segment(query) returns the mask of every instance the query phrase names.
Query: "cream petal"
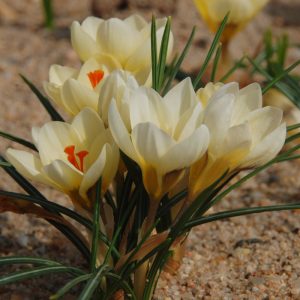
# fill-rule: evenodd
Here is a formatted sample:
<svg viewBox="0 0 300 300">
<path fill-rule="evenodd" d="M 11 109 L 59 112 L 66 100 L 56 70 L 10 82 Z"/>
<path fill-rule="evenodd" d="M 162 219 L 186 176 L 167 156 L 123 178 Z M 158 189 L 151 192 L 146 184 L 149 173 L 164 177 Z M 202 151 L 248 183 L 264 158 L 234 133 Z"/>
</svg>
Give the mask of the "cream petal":
<svg viewBox="0 0 300 300">
<path fill-rule="evenodd" d="M 104 53 L 108 53 L 115 57 L 119 60 L 122 65 L 124 65 L 127 58 L 131 55 L 138 45 L 137 44 L 140 38 L 140 35 L 138 31 L 133 29 L 130 25 L 119 19 L 115 18 L 111 18 L 100 24 L 97 35 L 97 42 L 101 47 Z"/>
<path fill-rule="evenodd" d="M 71 126 L 78 134 L 81 143 L 85 145 L 88 150 L 98 134 L 105 130 L 104 125 L 98 114 L 93 110 L 89 108 L 85 108 L 77 115 L 76 115 L 72 122 Z"/>
<path fill-rule="evenodd" d="M 231 93 L 220 98 L 215 98 L 210 101 L 204 113 L 204 124 L 209 128 L 210 134 L 210 138 L 211 140 L 209 148 L 210 152 L 214 153 L 219 151 L 218 149 L 222 147 L 223 142 L 229 128 L 234 104 L 234 97 Z"/>
<path fill-rule="evenodd" d="M 239 91 L 239 84 L 235 82 L 230 82 L 232 83 L 228 83 L 222 86 L 214 93 L 210 99 L 210 103 L 212 101 L 214 101 L 214 99 L 222 98 L 225 95 L 232 94 L 234 97 L 235 99 L 238 95 Z"/>
<path fill-rule="evenodd" d="M 140 123 L 133 128 L 131 136 L 132 138 L 132 142 L 137 152 L 142 160 L 148 164 L 157 168 L 160 168 L 161 162 L 162 164 L 161 158 L 168 150 L 176 144 L 174 140 L 166 133 L 152 123 Z"/>
<path fill-rule="evenodd" d="M 53 161 L 59 159 L 67 161 L 67 156 L 64 152 L 65 147 L 70 145 L 74 145 L 78 144 L 78 138 L 77 134 L 73 129 L 70 124 L 67 123 L 54 121 L 55 122 L 50 122 L 45 124 L 40 130 L 38 140 L 38 147 L 41 160 L 44 165 L 48 165 Z"/>
<path fill-rule="evenodd" d="M 82 173 L 77 170 L 72 166 L 60 160 L 56 160 L 51 163 L 51 164 L 44 166 L 44 171 L 47 176 L 52 180 L 61 186 L 62 190 L 65 192 L 70 192 L 78 189 L 80 185 L 80 183 L 82 179 Z"/>
<path fill-rule="evenodd" d="M 222 146 L 222 148 L 220 148 L 221 153 L 220 151 L 219 157 L 226 154 L 238 149 L 246 149 L 250 150 L 252 140 L 250 127 L 248 123 L 244 123 L 244 124 L 239 125 L 229 128 L 227 135 Z"/>
<path fill-rule="evenodd" d="M 69 79 L 63 86 L 62 91 L 62 98 L 63 104 L 70 114 L 75 115 L 79 113 L 84 107 L 89 107 L 97 111 L 98 97 L 97 93 L 87 87 L 83 84 L 78 81 L 73 79 Z"/>
<path fill-rule="evenodd" d="M 97 45 L 96 41 L 87 33 L 84 30 L 77 21 L 72 22 L 71 31 L 71 42 L 73 47 L 75 51 L 79 56 L 81 60 L 85 61 L 89 59 L 91 57 L 99 52 L 99 45 Z"/>
<path fill-rule="evenodd" d="M 48 97 L 52 99 L 54 103 L 55 103 L 58 105 L 63 107 L 63 105 L 61 95 L 61 86 L 59 86 L 56 84 L 51 83 L 47 82 L 44 82 L 43 85 L 44 90 Z"/>
<path fill-rule="evenodd" d="M 264 138 L 267 135 L 271 132 L 277 127 L 279 126 L 282 120 L 282 115 L 283 113 L 281 109 L 274 107 L 266 107 L 259 109 L 252 112 L 248 115 L 247 119 L 250 125 L 252 134 L 252 141 L 253 145 L 254 145 Z"/>
<path fill-rule="evenodd" d="M 199 160 L 206 151 L 208 147 L 209 141 L 209 133 L 208 128 L 204 125 L 202 125 L 194 131 L 189 137 L 176 144 L 171 148 L 167 152 L 160 160 L 159 170 L 160 173 L 165 174 L 172 171 L 182 169 L 191 166 L 195 162 Z"/>
<path fill-rule="evenodd" d="M 111 102 L 109 109 L 108 115 L 108 119 L 109 127 L 111 131 L 113 137 L 116 143 L 123 152 L 132 159 L 136 161 L 138 160 L 138 158 L 135 150 L 132 144 L 130 136 L 123 121 L 117 108 L 117 106 L 115 101 L 114 98 Z"/>
<path fill-rule="evenodd" d="M 104 22 L 104 20 L 96 17 L 90 16 L 91 17 L 87 17 L 82 23 L 81 26 L 84 31 L 90 35 L 93 39 L 94 41 L 95 39 L 96 41 L 98 28 L 102 22 Z"/>
<path fill-rule="evenodd" d="M 262 93 L 260 85 L 257 83 L 252 83 L 239 91 L 238 97 L 234 108 L 232 120 L 232 124 L 238 124 L 244 121 L 248 113 L 262 107 Z"/>
<path fill-rule="evenodd" d="M 25 151 L 17 150 L 10 148 L 6 150 L 6 157 L 9 162 L 15 167 L 17 171 L 23 175 L 24 177 L 35 180 L 40 177 L 43 177 L 41 173 L 42 165 L 42 164 L 39 158 L 35 155 L 31 153 Z M 41 180 L 45 180 L 44 178 Z"/>
<path fill-rule="evenodd" d="M 131 26 L 133 28 L 139 31 L 143 29 L 148 24 L 145 20 L 145 19 L 140 16 L 141 15 L 134 14 L 128 17 L 129 18 L 124 19 L 124 22 Z"/>
<path fill-rule="evenodd" d="M 162 103 L 162 99 L 158 93 L 154 90 L 149 88 L 144 87 L 140 87 L 140 88 L 134 91 L 131 95 L 129 105 L 130 116 L 131 128 L 134 128 L 137 124 L 146 122 L 150 122 L 156 124 L 159 128 L 165 123 L 167 119 L 164 113 L 164 108 Z"/>
<path fill-rule="evenodd" d="M 243 162 L 243 167 L 257 167 L 266 163 L 277 155 L 282 148 L 285 142 L 286 134 L 286 125 L 287 124 L 283 123 L 272 132 L 266 136 L 263 140 L 254 147 L 246 158 Z"/>
<path fill-rule="evenodd" d="M 78 70 L 77 70 L 74 68 L 59 65 L 53 64 L 55 65 L 51 65 L 49 72 L 49 82 L 57 85 L 60 86 L 68 79 L 71 78 L 76 78 L 78 74 Z"/>
<path fill-rule="evenodd" d="M 126 89 L 138 89 L 138 84 L 133 76 L 129 73 L 122 70 L 117 70 L 112 73 L 107 77 L 103 80 L 99 94 L 98 110 L 100 115 L 101 115 L 104 122 L 107 123 L 107 118 L 109 106 L 112 99 L 115 98 L 118 104 L 120 103 L 124 95 Z"/>
<path fill-rule="evenodd" d="M 83 198 L 87 198 L 87 192 L 97 181 L 101 176 L 107 161 L 107 150 L 108 144 L 105 144 L 99 156 L 92 165 L 83 176 L 79 191 L 79 193 Z"/>
<path fill-rule="evenodd" d="M 182 81 L 170 90 L 165 96 L 163 100 L 163 103 L 167 112 L 168 112 L 168 117 L 171 121 L 174 129 L 176 125 L 181 116 L 191 107 L 196 105 L 198 103 L 197 98 L 192 85 L 191 79 L 188 77 Z"/>
<path fill-rule="evenodd" d="M 202 108 L 200 103 L 193 107 L 192 107 L 185 112 L 181 117 L 178 122 L 176 128 L 175 128 L 173 136 L 177 141 L 182 140 L 188 137 L 193 133 L 195 129 L 199 127 L 200 123 L 202 123 L 202 118 L 203 120 L 202 113 Z"/>
</svg>

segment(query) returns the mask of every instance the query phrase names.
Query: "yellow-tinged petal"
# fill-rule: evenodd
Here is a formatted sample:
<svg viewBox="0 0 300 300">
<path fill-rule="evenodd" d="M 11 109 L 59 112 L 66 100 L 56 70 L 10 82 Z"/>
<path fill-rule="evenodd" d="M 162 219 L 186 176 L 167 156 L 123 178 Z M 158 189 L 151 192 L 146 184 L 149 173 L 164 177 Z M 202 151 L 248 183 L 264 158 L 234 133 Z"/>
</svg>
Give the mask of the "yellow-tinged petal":
<svg viewBox="0 0 300 300">
<path fill-rule="evenodd" d="M 138 160 L 137 154 L 132 144 L 130 135 L 125 125 L 117 108 L 117 106 L 115 100 L 113 99 L 110 105 L 108 116 L 108 119 L 109 127 L 111 131 L 113 137 L 117 144 L 124 153 L 132 159 L 136 161 Z"/>
<path fill-rule="evenodd" d="M 71 40 L 72 46 L 76 52 L 79 56 L 81 60 L 85 61 L 99 52 L 99 47 L 101 47 L 97 44 L 95 39 L 88 33 L 87 33 L 77 21 L 72 22 L 71 31 Z"/>
<path fill-rule="evenodd" d="M 69 193 L 70 192 L 79 189 L 80 183 L 82 179 L 82 173 L 70 164 L 68 164 L 65 162 L 61 160 L 56 160 L 51 162 L 52 163 L 47 165 L 43 168 L 44 170 L 46 175 L 53 181 L 59 184 L 63 192 Z"/>
<path fill-rule="evenodd" d="M 119 19 L 115 18 L 112 18 L 103 22 L 102 22 L 98 28 L 97 37 L 97 44 L 100 45 L 101 49 L 104 53 L 109 53 L 118 59 L 123 67 L 125 64 L 127 59 L 133 52 L 137 47 L 140 42 L 141 35 L 140 35 L 139 31 L 134 28 L 129 24 Z"/>
</svg>

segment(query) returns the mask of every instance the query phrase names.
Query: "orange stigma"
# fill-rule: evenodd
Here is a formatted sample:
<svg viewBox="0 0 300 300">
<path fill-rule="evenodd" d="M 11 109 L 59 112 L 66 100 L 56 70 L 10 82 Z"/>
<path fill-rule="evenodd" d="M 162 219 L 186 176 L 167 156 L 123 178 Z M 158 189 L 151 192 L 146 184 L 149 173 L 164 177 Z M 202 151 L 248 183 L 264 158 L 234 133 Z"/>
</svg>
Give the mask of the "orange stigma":
<svg viewBox="0 0 300 300">
<path fill-rule="evenodd" d="M 93 88 L 95 88 L 98 84 L 103 78 L 104 77 L 104 73 L 101 69 L 97 70 L 87 73 L 87 77 L 88 76 Z"/>
<path fill-rule="evenodd" d="M 65 148 L 64 151 L 68 156 L 67 157 L 68 161 L 77 169 L 82 172 L 83 172 L 84 166 L 83 161 L 84 163 L 84 158 L 88 155 L 88 151 L 83 150 L 76 153 L 75 152 L 75 145 L 70 145 Z"/>
</svg>

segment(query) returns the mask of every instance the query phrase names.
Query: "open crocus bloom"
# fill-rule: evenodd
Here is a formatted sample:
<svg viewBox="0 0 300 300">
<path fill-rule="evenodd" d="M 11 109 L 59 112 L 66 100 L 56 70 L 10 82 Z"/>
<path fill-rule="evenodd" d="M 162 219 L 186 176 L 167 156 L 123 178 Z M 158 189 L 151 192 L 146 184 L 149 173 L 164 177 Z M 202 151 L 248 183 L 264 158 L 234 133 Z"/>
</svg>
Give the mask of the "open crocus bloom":
<svg viewBox="0 0 300 300">
<path fill-rule="evenodd" d="M 152 198 L 159 199 L 163 194 L 167 192 L 176 184 L 183 174 L 183 170 L 201 158 L 207 148 L 209 140 L 209 134 L 206 126 L 201 124 L 201 118 L 202 106 L 197 98 L 192 86 L 190 79 L 188 78 L 176 86 L 163 98 L 153 89 L 142 87 L 125 94 L 124 98 L 118 102 L 113 99 L 110 105 L 108 116 L 109 126 L 116 142 L 122 151 L 139 165 L 142 171 L 144 184 L 148 192 Z"/>
<path fill-rule="evenodd" d="M 40 128 L 33 128 L 32 133 L 33 139 L 38 151 L 38 155 L 24 151 L 16 150 L 11 148 L 7 150 L 6 155 L 9 162 L 25 177 L 35 181 L 49 185 L 69 195 L 76 207 L 82 207 L 86 209 L 91 209 L 92 205 L 91 201 L 88 196 L 88 191 L 94 186 L 98 179 L 102 176 L 102 190 L 105 191 L 115 175 L 118 166 L 119 156 L 119 151 L 117 147 L 114 143 L 110 133 L 104 126 L 102 121 L 96 112 L 88 108 L 86 108 L 77 115 L 73 120 L 71 124 L 55 121 L 47 123 Z"/>
<path fill-rule="evenodd" d="M 190 173 L 190 188 L 193 195 L 197 194 L 207 187 L 220 177 L 227 171 L 231 174 L 236 171 L 249 168 L 257 167 L 264 164 L 275 157 L 284 145 L 286 134 L 286 127 L 282 120 L 282 110 L 274 107 L 262 107 L 262 93 L 259 84 L 254 83 L 240 90 L 239 89 L 238 83 L 230 83 L 223 86 L 219 84 L 213 88 L 211 84 L 207 86 L 209 90 L 205 92 L 204 90 L 198 91 L 197 95 L 208 95 L 212 92 L 204 112 L 203 122 L 209 128 L 210 136 L 210 143 L 208 149 L 207 156 L 200 160 L 192 166 Z"/>
<path fill-rule="evenodd" d="M 151 24 L 147 23 L 143 18 L 137 15 L 133 15 L 123 20 L 112 18 L 105 20 L 94 17 L 89 17 L 84 20 L 81 25 L 75 21 L 71 27 L 71 39 L 73 47 L 83 62 L 87 60 L 94 55 L 103 54 L 111 57 L 116 63 L 120 64 L 122 69 L 126 70 L 134 74 L 140 84 L 150 84 L 151 80 L 150 71 L 151 73 Z M 167 18 L 156 20 L 158 48 L 159 49 Z M 173 45 L 173 37 L 171 32 L 169 42 L 168 58 L 170 56 Z"/>
<path fill-rule="evenodd" d="M 221 22 L 227 13 L 230 12 L 229 19 L 227 26 L 223 35 L 223 40 L 227 40 L 235 33 L 244 27 L 247 23 L 249 21 L 260 11 L 269 0 L 194 0 L 195 3 L 204 20 L 205 20 L 212 31 L 216 32 Z"/>
<path fill-rule="evenodd" d="M 48 96 L 57 104 L 63 108 L 72 116 L 74 116 L 80 112 L 83 108 L 88 107 L 97 110 L 98 101 L 101 82 L 111 71 L 119 67 L 121 67 L 110 58 L 102 55 L 94 58 L 92 58 L 85 62 L 79 71 L 73 68 L 56 65 L 51 65 L 49 73 L 49 82 L 44 82 L 44 88 Z"/>
</svg>

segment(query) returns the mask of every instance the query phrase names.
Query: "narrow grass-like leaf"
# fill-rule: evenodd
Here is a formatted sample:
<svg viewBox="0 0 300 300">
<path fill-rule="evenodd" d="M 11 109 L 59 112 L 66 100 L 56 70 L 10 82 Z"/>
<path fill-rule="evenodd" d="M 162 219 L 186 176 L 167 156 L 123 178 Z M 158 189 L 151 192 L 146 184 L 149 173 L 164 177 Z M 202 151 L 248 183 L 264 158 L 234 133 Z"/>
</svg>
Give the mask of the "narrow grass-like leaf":
<svg viewBox="0 0 300 300">
<path fill-rule="evenodd" d="M 40 267 L 28 270 L 25 270 L 16 272 L 9 274 L 4 275 L 0 277 L 0 286 L 12 283 L 19 281 L 33 278 L 38 277 L 42 275 L 47 275 L 55 273 L 68 273 L 74 275 L 80 275 L 84 274 L 84 272 L 78 268 L 61 266 L 48 266 L 46 267 Z"/>
<path fill-rule="evenodd" d="M 197 89 L 197 87 L 203 76 L 214 53 L 219 43 L 220 38 L 224 30 L 229 17 L 229 12 L 224 18 L 220 25 L 220 26 L 217 31 L 213 41 L 207 55 L 201 68 L 197 76 L 193 82 L 193 85 L 194 89 Z"/>
<path fill-rule="evenodd" d="M 61 264 L 55 261 L 54 261 L 47 259 L 40 258 L 34 257 L 26 257 L 12 256 L 9 256 L 5 257 L 0 257 L 0 266 L 6 265 L 19 264 L 30 264 L 44 266 L 55 266 L 60 265 L 61 267 Z"/>
<path fill-rule="evenodd" d="M 287 131 L 290 131 L 300 128 L 300 123 L 296 123 L 298 124 L 292 124 L 294 125 L 287 126 Z"/>
<path fill-rule="evenodd" d="M 71 241 L 87 260 L 89 260 L 90 252 L 88 248 L 86 246 L 74 233 L 74 232 L 67 227 L 54 221 L 49 220 L 47 221 L 60 231 Z M 10 167 L 1 166 L 28 194 L 29 194 L 38 198 L 42 198 L 44 201 L 48 201 L 39 191 L 24 178 L 21 174 L 17 172 L 14 168 Z M 6 163 L 7 162 L 0 154 L 0 162 L 2 162 Z M 55 213 L 57 212 L 53 211 L 51 211 Z"/>
<path fill-rule="evenodd" d="M 55 121 L 65 121 L 53 106 L 50 102 L 48 98 L 47 98 L 39 91 L 35 85 L 24 76 L 20 74 L 20 75 L 23 80 L 29 87 L 32 91 L 37 97 L 40 102 L 44 107 L 49 114 L 52 120 Z"/>
<path fill-rule="evenodd" d="M 234 64 L 232 68 L 228 70 L 228 72 L 218 81 L 222 82 L 226 81 L 236 70 L 246 65 L 243 64 L 245 63 L 243 63 L 246 57 L 244 56 Z"/>
<path fill-rule="evenodd" d="M 151 52 L 152 70 L 152 88 L 156 90 L 157 90 L 158 81 L 158 77 L 157 58 L 157 45 L 156 26 L 156 20 L 154 16 L 152 16 L 151 31 Z"/>
<path fill-rule="evenodd" d="M 45 18 L 45 24 L 48 29 L 52 29 L 54 25 L 53 9 L 52 4 L 52 0 L 42 0 L 43 2 L 43 7 Z"/>
<path fill-rule="evenodd" d="M 160 90 L 164 79 L 167 55 L 169 42 L 169 38 L 171 29 L 171 20 L 169 16 L 168 18 L 165 27 L 161 43 L 160 51 L 157 69 L 158 69 L 157 80 L 157 89 Z"/>
<path fill-rule="evenodd" d="M 92 240 L 91 255 L 90 268 L 91 272 L 94 272 L 96 268 L 96 264 L 98 252 L 99 241 L 100 217 L 100 210 L 101 194 L 102 178 L 100 178 L 97 183 L 96 186 L 96 195 L 94 204 L 93 221 Z"/>
<path fill-rule="evenodd" d="M 60 289 L 57 292 L 57 293 L 49 297 L 51 298 L 48 299 L 52 300 L 56 300 L 61 298 L 75 286 L 80 283 L 89 280 L 92 276 L 92 274 L 86 274 L 77 277 L 70 281 Z"/>
<path fill-rule="evenodd" d="M 211 76 L 211 80 L 209 81 L 214 82 L 215 80 L 215 78 L 218 67 L 222 52 L 222 44 L 220 43 L 216 51 L 215 57 L 213 62 L 213 66 Z"/>
<path fill-rule="evenodd" d="M 81 293 L 78 298 L 78 300 L 86 300 L 91 299 L 95 291 L 100 284 L 101 280 L 106 274 L 109 270 L 109 269 L 108 265 L 104 264 L 100 266 L 87 283 L 85 287 Z"/>
<path fill-rule="evenodd" d="M 37 149 L 34 144 L 28 141 L 13 135 L 6 133 L 7 132 L 0 131 L 0 136 L 17 143 L 22 145 L 35 151 L 37 151 Z"/>
<path fill-rule="evenodd" d="M 8 162 L 0 162 L 0 167 L 4 167 L 2 168 L 6 167 L 9 168 L 13 166 Z"/>
<path fill-rule="evenodd" d="M 221 212 L 214 214 L 197 218 L 187 222 L 185 225 L 185 230 L 189 230 L 193 227 L 203 224 L 220 220 L 233 217 L 258 213 L 269 212 L 279 211 L 286 210 L 300 209 L 300 203 L 294 203 L 292 204 L 278 205 L 268 206 L 256 207 L 244 208 L 228 211 Z"/>
<path fill-rule="evenodd" d="M 194 26 L 186 44 L 182 52 L 175 65 L 170 72 L 169 78 L 164 88 L 163 87 L 162 95 L 164 96 L 169 90 L 174 79 L 180 68 L 182 63 L 188 52 L 192 43 L 195 33 L 196 28 Z"/>
<path fill-rule="evenodd" d="M 291 65 L 275 78 L 270 81 L 262 90 L 263 95 L 264 94 L 277 83 L 288 74 L 300 64 L 300 60 L 299 60 Z"/>
</svg>

